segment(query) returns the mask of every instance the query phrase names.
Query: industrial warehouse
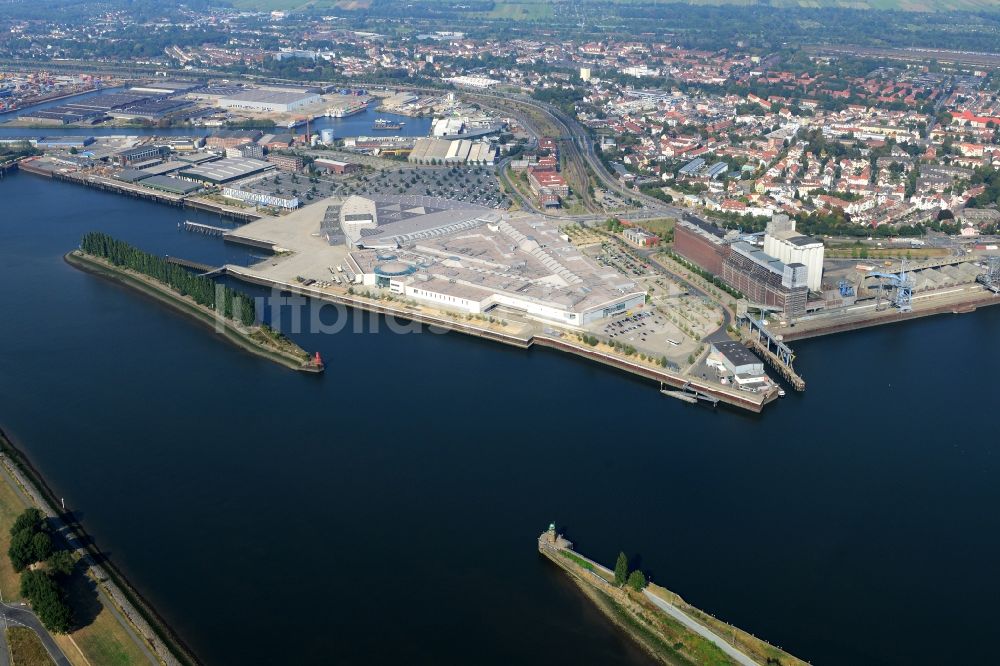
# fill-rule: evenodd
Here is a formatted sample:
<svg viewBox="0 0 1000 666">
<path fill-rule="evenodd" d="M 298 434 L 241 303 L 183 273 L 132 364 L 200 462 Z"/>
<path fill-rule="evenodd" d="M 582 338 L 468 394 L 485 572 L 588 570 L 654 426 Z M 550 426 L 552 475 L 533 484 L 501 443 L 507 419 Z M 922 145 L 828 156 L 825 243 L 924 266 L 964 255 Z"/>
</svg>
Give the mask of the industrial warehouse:
<svg viewBox="0 0 1000 666">
<path fill-rule="evenodd" d="M 237 110 L 260 112 L 285 113 L 298 110 L 306 106 L 320 102 L 322 99 L 318 94 L 301 91 L 268 90 L 260 89 L 244 89 L 219 98 L 217 103 L 219 107 Z"/>
<path fill-rule="evenodd" d="M 224 158 L 184 170 L 180 175 L 185 178 L 201 181 L 214 185 L 219 185 L 239 180 L 274 169 L 275 165 L 259 160 L 244 158 Z"/>
<path fill-rule="evenodd" d="M 413 149 L 408 158 L 411 163 L 424 164 L 460 164 L 465 163 L 481 165 L 491 165 L 496 162 L 498 150 L 490 141 L 471 141 L 466 139 L 452 140 L 437 138 L 420 138 L 415 141 Z"/>
</svg>

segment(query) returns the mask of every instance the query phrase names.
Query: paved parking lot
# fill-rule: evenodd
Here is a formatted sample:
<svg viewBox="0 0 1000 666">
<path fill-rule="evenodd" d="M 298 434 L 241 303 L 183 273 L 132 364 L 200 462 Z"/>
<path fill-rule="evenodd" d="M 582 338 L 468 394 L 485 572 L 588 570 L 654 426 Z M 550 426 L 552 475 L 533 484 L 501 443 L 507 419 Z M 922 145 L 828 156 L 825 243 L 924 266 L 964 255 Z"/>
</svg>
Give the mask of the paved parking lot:
<svg viewBox="0 0 1000 666">
<path fill-rule="evenodd" d="M 455 167 L 421 168 L 402 167 L 364 173 L 342 183 L 340 194 L 385 194 L 402 195 L 406 194 L 438 197 L 495 208 L 507 208 L 510 204 L 509 200 L 500 190 L 495 171 L 490 167 L 456 166 Z"/>
</svg>

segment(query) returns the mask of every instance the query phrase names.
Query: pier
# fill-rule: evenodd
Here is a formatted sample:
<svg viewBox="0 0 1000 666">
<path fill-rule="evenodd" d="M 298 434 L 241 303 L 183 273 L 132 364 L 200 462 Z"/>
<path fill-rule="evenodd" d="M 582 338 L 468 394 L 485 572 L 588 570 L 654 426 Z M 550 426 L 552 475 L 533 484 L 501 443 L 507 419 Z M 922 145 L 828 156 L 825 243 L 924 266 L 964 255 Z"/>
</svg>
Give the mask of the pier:
<svg viewBox="0 0 1000 666">
<path fill-rule="evenodd" d="M 794 353 L 783 341 L 769 331 L 762 320 L 756 318 L 748 313 L 744 313 L 738 316 L 739 323 L 746 328 L 749 333 L 747 345 L 761 356 L 798 391 L 805 391 L 805 381 L 793 368 Z"/>
<path fill-rule="evenodd" d="M 666 384 L 661 381 L 660 388 L 661 394 L 678 399 L 691 404 L 695 404 L 700 401 L 708 403 L 716 407 L 720 401 L 718 397 L 704 393 L 696 388 L 688 381 L 679 389 L 669 389 L 665 388 Z"/>
<path fill-rule="evenodd" d="M 217 237 L 222 236 L 232 230 L 227 228 L 189 221 L 187 220 L 177 226 L 186 231 L 199 233 L 210 236 Z"/>
<path fill-rule="evenodd" d="M 192 261 L 176 257 L 166 256 L 165 260 L 169 263 L 189 269 L 198 271 L 204 274 L 214 273 L 218 271 L 223 271 L 225 267 L 214 267 L 210 265 Z"/>
</svg>

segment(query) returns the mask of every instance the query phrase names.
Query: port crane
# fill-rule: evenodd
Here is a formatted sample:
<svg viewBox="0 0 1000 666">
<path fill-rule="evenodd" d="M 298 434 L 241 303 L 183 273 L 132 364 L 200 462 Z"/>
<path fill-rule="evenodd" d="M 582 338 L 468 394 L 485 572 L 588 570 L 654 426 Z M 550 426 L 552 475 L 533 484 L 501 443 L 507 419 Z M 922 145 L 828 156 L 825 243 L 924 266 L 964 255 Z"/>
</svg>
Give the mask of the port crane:
<svg viewBox="0 0 1000 666">
<path fill-rule="evenodd" d="M 996 294 L 1000 294 L 1000 256 L 987 256 L 986 272 L 977 277 L 977 281 L 984 285 L 988 289 Z"/>
<path fill-rule="evenodd" d="M 884 292 L 888 288 L 894 289 L 893 295 L 889 302 L 901 312 L 910 312 L 912 308 L 912 299 L 914 284 L 912 279 L 906 269 L 906 264 L 904 260 L 899 273 L 888 273 L 877 271 L 871 272 L 865 275 L 863 280 L 872 279 L 880 280 L 877 293 L 876 310 L 882 309 L 882 301 Z"/>
</svg>

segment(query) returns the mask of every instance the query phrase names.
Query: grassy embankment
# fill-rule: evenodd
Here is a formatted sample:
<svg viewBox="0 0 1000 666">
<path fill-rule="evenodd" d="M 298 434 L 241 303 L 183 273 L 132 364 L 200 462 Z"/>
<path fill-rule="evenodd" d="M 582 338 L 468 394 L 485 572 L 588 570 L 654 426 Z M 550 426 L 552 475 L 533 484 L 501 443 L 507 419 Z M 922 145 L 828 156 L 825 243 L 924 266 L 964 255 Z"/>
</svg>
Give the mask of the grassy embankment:
<svg viewBox="0 0 1000 666">
<path fill-rule="evenodd" d="M 261 326 L 245 329 L 232 321 L 218 316 L 213 310 L 198 304 L 192 299 L 184 296 L 162 283 L 130 270 L 116 266 L 101 259 L 76 250 L 65 255 L 66 262 L 75 267 L 116 281 L 152 297 L 192 317 L 202 323 L 213 327 L 221 327 L 221 333 L 227 340 L 252 353 L 295 370 L 316 371 L 308 365 L 310 356 L 292 341 L 272 329 Z"/>
<path fill-rule="evenodd" d="M 721 666 L 733 664 L 733 660 L 713 643 L 691 631 L 681 623 L 666 614 L 642 594 L 626 588 L 610 594 L 593 579 L 594 573 L 613 585 L 613 574 L 570 551 L 559 550 L 560 558 L 556 563 L 566 570 L 581 589 L 608 617 L 662 663 L 680 666 L 694 665 Z M 805 662 L 741 630 L 711 616 L 687 603 L 677 595 L 664 588 L 651 584 L 646 588 L 653 594 L 672 604 L 732 644 L 755 661 L 762 664 L 779 664 L 783 666 L 807 666 Z"/>
<path fill-rule="evenodd" d="M 149 663 L 140 648 L 112 612 L 102 604 L 96 607 L 94 584 L 78 567 L 69 581 L 70 604 L 76 617 L 87 617 L 90 622 L 66 635 L 54 635 L 55 640 L 71 662 L 77 666 L 125 666 Z M 5 601 L 19 600 L 20 579 L 6 554 L 10 544 L 10 529 L 16 519 L 29 505 L 27 499 L 16 489 L 14 481 L 4 469 L 0 468 L 0 590 Z M 15 664 L 51 664 L 47 654 L 39 642 L 38 646 L 45 659 L 37 662 L 21 657 L 15 652 Z M 34 636 L 33 632 L 23 629 Z M 26 639 L 21 642 L 27 645 Z"/>
</svg>

